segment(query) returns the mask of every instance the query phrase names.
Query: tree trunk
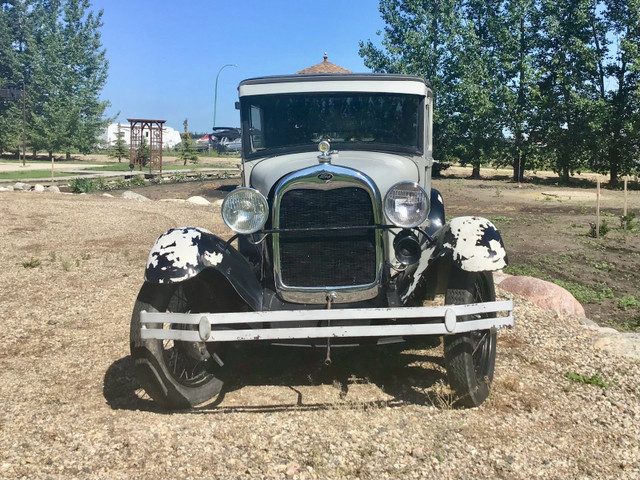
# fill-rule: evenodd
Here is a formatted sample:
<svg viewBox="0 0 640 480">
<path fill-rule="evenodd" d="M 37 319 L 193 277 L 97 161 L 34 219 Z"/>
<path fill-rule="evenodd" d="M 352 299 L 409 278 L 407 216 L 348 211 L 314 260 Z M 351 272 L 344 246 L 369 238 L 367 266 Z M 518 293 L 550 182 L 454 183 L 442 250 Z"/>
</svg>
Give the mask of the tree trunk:
<svg viewBox="0 0 640 480">
<path fill-rule="evenodd" d="M 521 184 L 524 180 L 524 175 L 526 163 L 526 157 L 522 151 L 518 151 L 517 156 L 514 162 L 514 166 L 513 181 Z"/>
<path fill-rule="evenodd" d="M 48 159 L 50 162 L 53 161 L 53 152 L 49 151 L 51 152 L 48 152 Z"/>
<path fill-rule="evenodd" d="M 66 160 L 69 161 L 71 159 L 70 152 L 66 152 Z"/>
<path fill-rule="evenodd" d="M 473 164 L 473 168 L 471 178 L 478 179 L 480 178 L 480 164 L 479 162 Z"/>
<path fill-rule="evenodd" d="M 609 182 L 610 186 L 614 188 L 618 186 L 618 162 L 614 160 L 610 162 L 610 178 Z"/>
</svg>

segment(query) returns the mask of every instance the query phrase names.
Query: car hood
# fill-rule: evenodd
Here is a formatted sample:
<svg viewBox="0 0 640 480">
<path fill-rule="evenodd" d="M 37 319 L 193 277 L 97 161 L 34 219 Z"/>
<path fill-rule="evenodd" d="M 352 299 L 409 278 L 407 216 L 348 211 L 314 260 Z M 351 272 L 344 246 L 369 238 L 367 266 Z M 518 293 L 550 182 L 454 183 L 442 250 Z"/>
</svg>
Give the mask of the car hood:
<svg viewBox="0 0 640 480">
<path fill-rule="evenodd" d="M 357 151 L 342 151 L 337 154 L 332 154 L 331 164 L 349 168 L 356 170 L 371 178 L 377 186 L 383 197 L 389 188 L 400 181 L 410 181 L 421 182 L 421 178 L 417 163 L 410 157 L 377 152 Z M 307 152 L 263 159 L 254 164 L 247 162 L 245 168 L 250 167 L 250 186 L 260 191 L 263 195 L 267 196 L 272 188 L 281 178 L 290 173 L 318 165 L 318 152 Z"/>
</svg>

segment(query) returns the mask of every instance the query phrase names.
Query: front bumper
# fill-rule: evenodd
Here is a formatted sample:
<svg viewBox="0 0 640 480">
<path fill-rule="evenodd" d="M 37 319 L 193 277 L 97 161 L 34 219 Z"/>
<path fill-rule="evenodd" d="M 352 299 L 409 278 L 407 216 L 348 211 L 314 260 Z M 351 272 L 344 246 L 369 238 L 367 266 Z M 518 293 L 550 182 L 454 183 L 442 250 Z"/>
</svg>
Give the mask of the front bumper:
<svg viewBox="0 0 640 480">
<path fill-rule="evenodd" d="M 141 339 L 174 340 L 192 342 L 222 342 L 264 340 L 282 340 L 326 338 L 390 337 L 399 336 L 449 335 L 480 330 L 497 329 L 514 325 L 512 300 L 472 304 L 418 307 L 270 311 L 227 313 L 178 313 L 140 312 Z M 364 325 L 362 321 L 370 321 L 374 324 Z M 170 324 L 169 328 L 162 328 L 162 324 Z M 332 326 L 331 322 L 340 322 Z M 487 318 L 476 318 L 480 315 Z"/>
</svg>

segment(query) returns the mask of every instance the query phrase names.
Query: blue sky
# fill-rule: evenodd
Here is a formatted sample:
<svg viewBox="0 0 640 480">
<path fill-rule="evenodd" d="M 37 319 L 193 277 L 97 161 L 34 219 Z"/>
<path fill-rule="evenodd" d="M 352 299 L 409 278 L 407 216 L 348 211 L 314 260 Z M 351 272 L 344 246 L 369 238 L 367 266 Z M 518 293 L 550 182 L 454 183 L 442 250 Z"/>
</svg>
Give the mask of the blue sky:
<svg viewBox="0 0 640 480">
<path fill-rule="evenodd" d="M 378 0 L 326 0 L 322 1 L 266 0 L 207 1 L 203 0 L 92 0 L 93 11 L 103 10 L 102 42 L 109 61 L 109 77 L 101 96 L 112 103 L 106 114 L 124 123 L 127 118 L 165 119 L 168 125 L 182 132 L 184 118 L 189 118 L 189 131 L 210 131 L 213 123 L 213 111 L 216 75 L 224 64 L 235 64 L 239 67 L 226 67 L 219 75 L 216 123 L 220 126 L 239 126 L 239 113 L 234 109 L 238 83 L 244 79 L 259 76 L 293 73 L 322 61 L 324 52 L 328 54 L 329 61 L 355 72 L 369 72 L 358 54 L 359 40 L 379 42 L 376 32 L 384 27 L 378 8 Z"/>
</svg>

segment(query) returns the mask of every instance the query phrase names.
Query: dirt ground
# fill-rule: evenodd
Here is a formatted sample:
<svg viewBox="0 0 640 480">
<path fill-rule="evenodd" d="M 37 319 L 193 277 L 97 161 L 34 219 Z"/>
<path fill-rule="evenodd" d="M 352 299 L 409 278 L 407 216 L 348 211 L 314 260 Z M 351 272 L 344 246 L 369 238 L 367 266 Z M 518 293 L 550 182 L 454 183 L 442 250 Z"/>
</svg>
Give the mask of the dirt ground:
<svg viewBox="0 0 640 480">
<path fill-rule="evenodd" d="M 601 217 L 612 229 L 599 240 L 590 236 L 590 223 L 596 222 L 596 192 L 595 175 L 585 175 L 574 178 L 572 187 L 556 186 L 554 175 L 544 172 L 530 176 L 527 183 L 519 185 L 509 181 L 507 170 L 485 169 L 481 180 L 468 179 L 469 169 L 453 167 L 446 171 L 444 178 L 434 179 L 433 186 L 440 191 L 444 199 L 447 218 L 466 215 L 484 216 L 493 221 L 500 230 L 507 249 L 510 265 L 506 272 L 521 275 L 528 275 L 551 281 L 558 281 L 578 297 L 590 319 L 604 326 L 610 326 L 623 331 L 640 331 L 640 241 L 638 223 L 640 216 L 640 197 L 638 189 L 627 192 L 628 212 L 636 213 L 633 230 L 620 230 L 620 217 L 623 213 L 624 193 L 620 190 L 601 189 Z M 238 184 L 237 178 L 228 180 L 167 184 L 141 188 L 134 191 L 156 200 L 167 198 L 187 198 L 194 195 L 203 196 L 211 201 L 222 198 Z"/>
<path fill-rule="evenodd" d="M 215 404 L 183 412 L 163 412 L 143 394 L 133 376 L 129 347 L 129 321 L 151 244 L 168 228 L 196 224 L 227 236 L 218 207 L 156 201 L 146 202 L 93 195 L 64 195 L 0 191 L 0 278 L 2 334 L 0 338 L 0 478 L 102 479 L 157 478 L 330 478 L 555 479 L 559 478 L 638 479 L 640 418 L 639 361 L 598 348 L 599 330 L 581 326 L 576 318 L 559 316 L 515 298 L 515 328 L 499 332 L 496 371 L 490 398 L 478 409 L 458 410 L 452 408 L 438 340 L 407 349 L 393 347 L 334 351 L 332 369 L 322 368 L 323 352 L 249 345 L 239 363 L 226 359 L 236 372 Z M 512 218 L 528 217 L 541 237 L 565 235 L 569 245 L 587 240 L 580 216 L 580 228 L 565 227 L 551 236 L 544 219 L 572 201 L 529 200 L 541 210 L 530 214 L 506 186 L 495 198 L 495 189 L 451 179 L 437 182 L 448 202 L 450 215 L 475 212 Z M 158 199 L 202 194 L 214 199 L 222 196 L 232 182 L 151 187 L 140 192 Z M 481 194 L 497 203 L 490 211 L 476 204 Z M 556 244 L 557 254 L 574 251 L 540 237 L 541 248 Z M 504 232 L 508 247 L 518 240 L 516 229 Z M 537 189 L 523 189 L 534 196 Z"/>
</svg>

